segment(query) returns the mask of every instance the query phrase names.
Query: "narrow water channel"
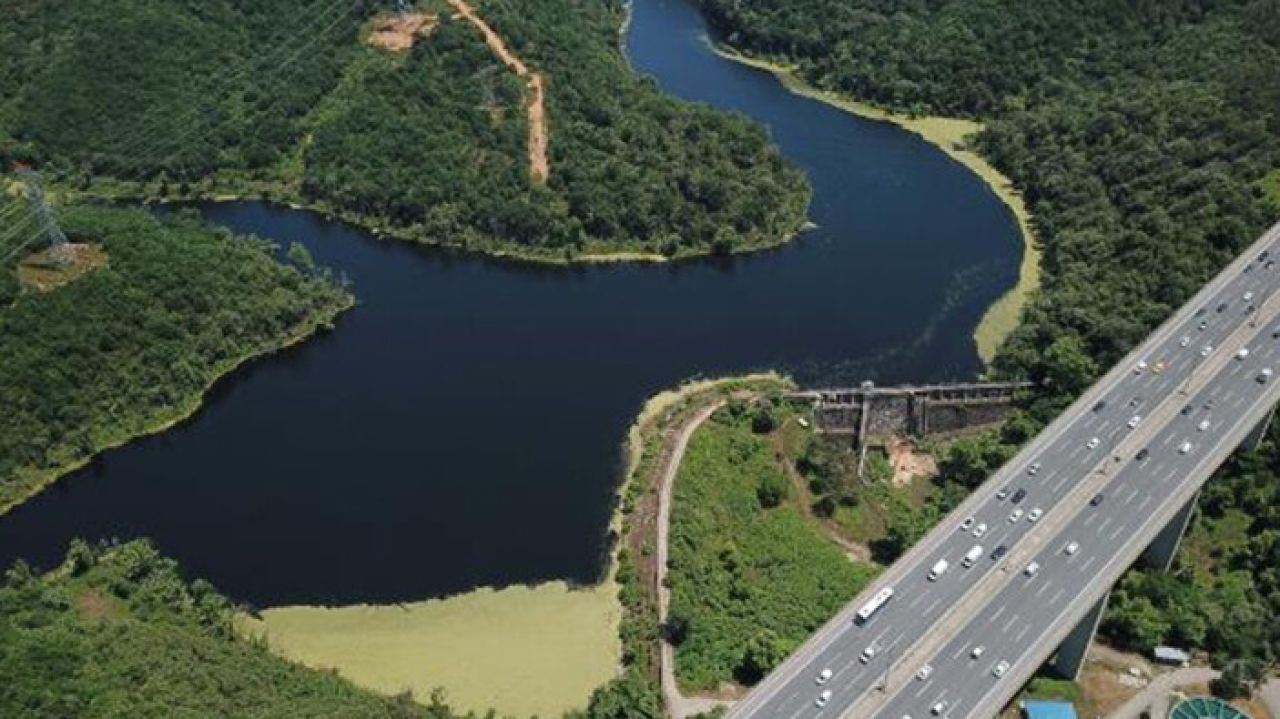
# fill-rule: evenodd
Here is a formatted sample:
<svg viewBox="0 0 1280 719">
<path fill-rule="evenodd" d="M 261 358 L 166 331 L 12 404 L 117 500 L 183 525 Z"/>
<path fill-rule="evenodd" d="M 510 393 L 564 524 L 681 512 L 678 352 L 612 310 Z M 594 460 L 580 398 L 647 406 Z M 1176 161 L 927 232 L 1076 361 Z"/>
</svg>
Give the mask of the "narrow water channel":
<svg viewBox="0 0 1280 719">
<path fill-rule="evenodd" d="M 50 567 L 72 537 L 150 537 L 194 575 L 208 578 L 235 598 L 259 604 L 384 602 L 444 595 L 475 587 L 562 578 L 587 583 L 598 575 L 626 427 L 646 396 L 686 379 L 777 367 L 805 383 L 925 381 L 972 377 L 980 369 L 971 335 L 985 308 L 1015 281 L 1021 247 L 1015 220 L 980 180 L 921 139 L 887 124 L 865 121 L 789 93 L 769 75 L 722 60 L 703 43 L 703 20 L 682 0 L 636 0 L 629 40 L 631 62 L 677 96 L 744 113 L 767 125 L 787 156 L 808 171 L 816 192 L 810 216 L 820 227 L 780 250 L 719 262 L 553 269 L 531 268 L 388 242 L 310 214 L 251 202 L 204 207 L 208 220 L 279 241 L 304 243 L 318 260 L 351 276 L 361 305 L 340 319 L 335 332 L 245 368 L 215 388 L 203 412 L 179 428 L 114 451 L 0 519 L 0 567 L 19 557 Z"/>
</svg>

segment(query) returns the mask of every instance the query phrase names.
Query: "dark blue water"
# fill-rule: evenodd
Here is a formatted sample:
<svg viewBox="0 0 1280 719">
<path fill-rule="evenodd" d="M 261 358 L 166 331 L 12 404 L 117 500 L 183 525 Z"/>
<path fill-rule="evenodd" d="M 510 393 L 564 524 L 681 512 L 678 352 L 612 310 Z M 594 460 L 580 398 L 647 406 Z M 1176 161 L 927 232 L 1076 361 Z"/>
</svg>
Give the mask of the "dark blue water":
<svg viewBox="0 0 1280 719">
<path fill-rule="evenodd" d="M 527 268 L 388 242 L 310 214 L 250 202 L 206 207 L 210 221 L 284 242 L 303 241 L 320 263 L 344 270 L 354 281 L 361 305 L 340 319 L 336 331 L 247 368 L 217 386 L 203 411 L 182 427 L 112 452 L 0 519 L 0 566 L 20 555 L 47 567 L 57 560 L 70 537 L 152 537 L 192 574 L 207 577 L 236 598 L 258 603 L 389 601 L 449 594 L 473 587 L 560 578 L 589 583 L 599 574 L 626 427 L 647 395 L 687 378 L 778 367 L 809 383 L 872 379 L 887 382 L 972 378 L 979 368 L 971 335 L 984 309 L 1014 282 L 1021 244 L 1011 215 L 977 178 L 913 135 L 791 95 L 768 75 L 723 61 L 706 49 L 700 17 L 679 0 L 637 0 L 630 38 L 632 63 L 679 96 L 746 113 L 769 126 L 787 156 L 807 170 L 816 189 L 811 216 L 820 227 L 784 249 L 729 261 L 566 270 Z"/>
</svg>

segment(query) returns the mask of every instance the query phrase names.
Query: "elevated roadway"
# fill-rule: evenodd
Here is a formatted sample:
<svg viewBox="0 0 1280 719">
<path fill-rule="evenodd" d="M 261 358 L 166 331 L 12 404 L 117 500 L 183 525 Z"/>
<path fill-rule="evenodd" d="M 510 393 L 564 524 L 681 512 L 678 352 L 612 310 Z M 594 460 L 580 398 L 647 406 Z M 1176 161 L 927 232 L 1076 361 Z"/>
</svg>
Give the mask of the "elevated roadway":
<svg viewBox="0 0 1280 719">
<path fill-rule="evenodd" d="M 1205 286 L 860 595 L 836 615 L 730 711 L 731 717 L 992 717 L 1042 663 L 1056 654 L 1070 666 L 1081 641 L 1057 651 L 1074 630 L 1086 642 L 1113 581 L 1154 541 L 1170 556 L 1200 485 L 1280 401 L 1280 380 L 1262 378 L 1263 370 L 1280 371 L 1280 227 L 1276 225 Z M 895 596 L 864 623 L 853 622 L 856 611 L 880 589 L 892 586 Z M 928 579 L 929 569 L 944 558 L 951 566 L 936 582 Z M 961 557 L 977 545 L 982 556 L 970 569 L 961 566 Z M 1032 561 L 1040 568 L 1031 576 L 1024 571 Z M 997 677 L 996 666 L 1004 661 L 1009 667 Z M 819 707 L 819 696 L 829 689 L 830 697 Z M 825 669 L 831 678 L 818 684 Z M 1039 508 L 1038 521 L 1028 519 Z"/>
</svg>

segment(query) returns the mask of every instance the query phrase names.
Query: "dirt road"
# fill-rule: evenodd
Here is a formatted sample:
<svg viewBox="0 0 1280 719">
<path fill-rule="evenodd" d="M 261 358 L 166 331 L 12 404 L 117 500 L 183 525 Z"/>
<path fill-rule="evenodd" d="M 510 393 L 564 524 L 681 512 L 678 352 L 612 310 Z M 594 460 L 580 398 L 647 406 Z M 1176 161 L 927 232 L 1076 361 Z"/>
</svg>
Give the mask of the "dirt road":
<svg viewBox="0 0 1280 719">
<path fill-rule="evenodd" d="M 545 183 L 549 176 L 549 163 L 548 159 L 549 135 L 545 107 L 545 83 L 541 74 L 534 72 L 516 55 L 509 49 L 505 42 L 475 11 L 465 0 L 447 0 L 457 13 L 468 21 L 480 31 L 489 47 L 516 75 L 527 79 L 529 94 L 527 110 L 528 116 L 528 149 L 531 177 L 535 182 Z"/>
</svg>

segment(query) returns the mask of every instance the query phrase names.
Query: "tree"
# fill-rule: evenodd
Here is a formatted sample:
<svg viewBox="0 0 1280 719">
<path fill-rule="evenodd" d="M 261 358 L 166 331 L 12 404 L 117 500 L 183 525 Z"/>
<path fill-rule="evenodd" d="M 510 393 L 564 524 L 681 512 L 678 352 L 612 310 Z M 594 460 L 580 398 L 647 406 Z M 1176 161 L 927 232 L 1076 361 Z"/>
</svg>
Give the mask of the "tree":
<svg viewBox="0 0 1280 719">
<path fill-rule="evenodd" d="M 787 656 L 788 651 L 776 633 L 769 629 L 760 629 L 748 640 L 738 672 L 739 679 L 747 684 L 754 684 L 770 672 Z"/>
</svg>

